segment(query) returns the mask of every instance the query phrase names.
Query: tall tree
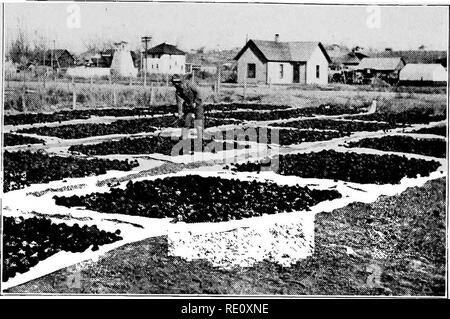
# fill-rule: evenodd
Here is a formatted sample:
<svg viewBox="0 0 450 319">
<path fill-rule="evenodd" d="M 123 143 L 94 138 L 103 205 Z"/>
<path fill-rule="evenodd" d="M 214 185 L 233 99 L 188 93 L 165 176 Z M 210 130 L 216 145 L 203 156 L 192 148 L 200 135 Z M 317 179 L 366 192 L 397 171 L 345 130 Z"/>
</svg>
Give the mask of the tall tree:
<svg viewBox="0 0 450 319">
<path fill-rule="evenodd" d="M 18 25 L 18 31 L 16 39 L 12 40 L 10 44 L 8 55 L 11 61 L 18 64 L 23 67 L 28 63 L 32 61 L 33 57 L 33 54 L 29 40 L 26 36 L 24 30 Z"/>
</svg>

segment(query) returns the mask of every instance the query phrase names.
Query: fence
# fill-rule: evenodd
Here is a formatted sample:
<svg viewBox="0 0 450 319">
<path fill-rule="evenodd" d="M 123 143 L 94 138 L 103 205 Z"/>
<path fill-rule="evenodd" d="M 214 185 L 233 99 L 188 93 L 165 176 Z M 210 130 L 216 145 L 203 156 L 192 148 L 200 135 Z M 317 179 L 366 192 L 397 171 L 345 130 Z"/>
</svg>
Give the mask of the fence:
<svg viewBox="0 0 450 319">
<path fill-rule="evenodd" d="M 109 75 L 97 76 L 92 72 L 91 76 L 75 76 L 76 72 L 70 76 L 70 72 L 65 74 L 59 74 L 44 72 L 22 71 L 18 73 L 5 74 L 5 109 L 28 112 L 41 111 L 52 111 L 56 109 L 72 109 L 110 107 L 149 107 L 154 105 L 175 104 L 175 91 L 170 82 L 170 75 L 152 74 L 147 75 L 146 82 L 141 74 L 136 77 L 122 77 Z M 207 70 L 197 69 L 186 77 L 196 83 L 204 93 L 205 102 L 227 102 L 251 100 L 252 96 L 248 93 L 254 85 L 232 83 L 236 81 L 236 71 L 227 66 L 219 65 L 214 71 L 212 67 Z"/>
<path fill-rule="evenodd" d="M 145 107 L 164 104 L 175 104 L 174 88 L 170 85 L 169 76 L 162 79 L 147 81 L 145 86 L 142 78 L 128 78 L 113 76 L 83 78 L 43 74 L 35 76 L 29 72 L 22 71 L 21 73 L 5 77 L 5 109 L 30 112 L 60 109 L 71 109 L 105 107 Z"/>
</svg>

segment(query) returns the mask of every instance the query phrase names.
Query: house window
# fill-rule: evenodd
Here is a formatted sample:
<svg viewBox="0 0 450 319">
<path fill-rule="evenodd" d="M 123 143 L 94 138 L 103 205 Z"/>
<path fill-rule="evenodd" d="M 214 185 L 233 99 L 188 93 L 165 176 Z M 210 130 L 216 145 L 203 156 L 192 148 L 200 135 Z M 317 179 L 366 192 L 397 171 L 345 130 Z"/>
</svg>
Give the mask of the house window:
<svg viewBox="0 0 450 319">
<path fill-rule="evenodd" d="M 247 78 L 255 78 L 256 76 L 256 64 L 252 63 L 249 63 L 247 69 Z"/>
<path fill-rule="evenodd" d="M 320 66 L 318 65 L 316 65 L 316 78 L 320 78 Z"/>
<path fill-rule="evenodd" d="M 284 77 L 284 65 L 282 64 L 280 64 L 280 79 L 283 79 Z"/>
</svg>

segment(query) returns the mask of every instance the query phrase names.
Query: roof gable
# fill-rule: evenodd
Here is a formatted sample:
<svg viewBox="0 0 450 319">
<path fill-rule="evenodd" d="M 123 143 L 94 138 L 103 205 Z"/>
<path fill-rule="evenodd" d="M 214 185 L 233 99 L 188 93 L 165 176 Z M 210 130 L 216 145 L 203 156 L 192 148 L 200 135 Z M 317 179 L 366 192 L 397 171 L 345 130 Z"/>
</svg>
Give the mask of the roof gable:
<svg viewBox="0 0 450 319">
<path fill-rule="evenodd" d="M 394 58 L 363 58 L 357 68 L 358 69 L 364 69 L 385 70 L 393 70 L 397 69 L 400 64 L 401 63 L 405 64 L 402 58 L 398 57 Z"/>
<path fill-rule="evenodd" d="M 152 48 L 147 51 L 147 54 L 160 54 L 179 55 L 183 55 L 187 54 L 185 52 L 180 50 L 174 46 L 166 43 L 164 42 Z"/>
<path fill-rule="evenodd" d="M 283 42 L 275 41 L 253 40 L 249 40 L 242 50 L 238 54 L 235 58 L 235 61 L 239 59 L 245 51 L 249 48 L 253 50 L 255 54 L 259 53 L 264 60 L 269 61 L 290 61 L 301 62 L 308 61 L 317 47 L 319 47 L 327 60 L 330 64 L 331 60 L 323 45 L 319 42 Z"/>
<path fill-rule="evenodd" d="M 447 59 L 447 51 L 429 50 L 401 50 L 399 51 L 388 51 L 378 52 L 371 55 L 371 57 L 402 57 L 407 64 L 412 63 L 417 64 L 424 63 L 428 64 L 429 63 L 438 63 Z"/>
</svg>

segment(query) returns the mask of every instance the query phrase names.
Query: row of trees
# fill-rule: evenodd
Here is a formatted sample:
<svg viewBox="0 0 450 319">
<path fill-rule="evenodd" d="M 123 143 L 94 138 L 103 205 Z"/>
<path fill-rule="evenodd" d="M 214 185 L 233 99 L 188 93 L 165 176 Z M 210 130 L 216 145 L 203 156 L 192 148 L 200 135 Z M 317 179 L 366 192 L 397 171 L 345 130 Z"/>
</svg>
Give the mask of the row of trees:
<svg viewBox="0 0 450 319">
<path fill-rule="evenodd" d="M 52 41 L 44 36 L 38 35 L 32 38 L 26 34 L 22 28 L 18 26 L 15 38 L 10 40 L 6 48 L 8 60 L 16 64 L 21 68 L 27 67 L 30 63 L 36 63 L 42 65 L 47 61 L 49 61 L 52 49 L 61 49 L 54 46 L 56 41 Z M 103 40 L 97 37 L 98 38 L 90 38 L 82 42 L 86 51 L 91 51 L 95 52 L 106 51 L 114 48 L 114 41 L 109 39 Z"/>
</svg>

